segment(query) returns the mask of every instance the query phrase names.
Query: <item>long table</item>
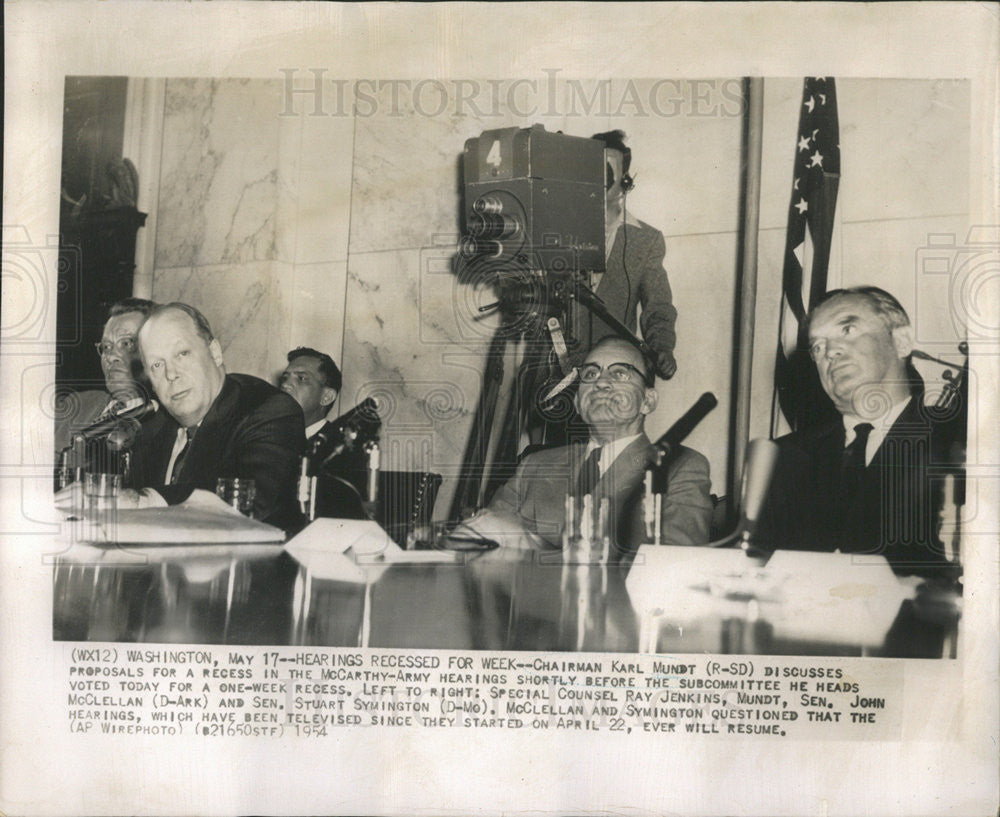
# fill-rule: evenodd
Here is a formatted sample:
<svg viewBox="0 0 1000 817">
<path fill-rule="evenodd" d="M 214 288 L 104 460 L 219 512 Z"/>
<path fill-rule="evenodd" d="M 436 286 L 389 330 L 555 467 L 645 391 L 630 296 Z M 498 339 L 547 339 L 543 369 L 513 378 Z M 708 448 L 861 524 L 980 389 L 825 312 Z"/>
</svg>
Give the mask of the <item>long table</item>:
<svg viewBox="0 0 1000 817">
<path fill-rule="evenodd" d="M 629 569 L 596 565 L 564 564 L 533 551 L 500 551 L 489 554 L 460 554 L 454 563 L 405 563 L 361 566 L 349 577 L 309 559 L 296 558 L 280 545 L 195 545 L 132 548 L 111 546 L 57 555 L 53 567 L 53 636 L 55 640 L 210 644 L 289 645 L 442 649 L 817 655 L 865 655 L 899 657 L 948 657 L 954 653 L 961 598 L 956 586 L 911 582 L 897 605 L 891 593 L 882 636 L 860 635 L 870 622 L 847 616 L 822 597 L 791 616 L 762 591 L 746 589 L 746 582 L 759 581 L 754 564 L 738 575 L 708 571 L 701 580 L 699 554 L 687 560 L 684 591 L 695 599 L 694 606 L 679 597 L 676 559 L 658 566 L 655 559 L 638 559 Z M 849 600 L 872 585 L 854 582 L 858 586 L 833 592 Z M 787 588 L 777 591 L 785 608 L 790 602 Z"/>
</svg>

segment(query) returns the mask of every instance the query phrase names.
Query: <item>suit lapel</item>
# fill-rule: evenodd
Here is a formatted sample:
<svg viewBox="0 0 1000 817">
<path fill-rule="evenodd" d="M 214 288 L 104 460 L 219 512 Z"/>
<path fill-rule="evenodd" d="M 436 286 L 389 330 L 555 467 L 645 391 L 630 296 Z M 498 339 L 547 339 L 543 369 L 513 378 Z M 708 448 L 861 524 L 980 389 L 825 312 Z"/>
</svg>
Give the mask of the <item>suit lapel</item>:
<svg viewBox="0 0 1000 817">
<path fill-rule="evenodd" d="M 140 486 L 147 485 L 159 485 L 165 483 L 165 474 L 176 438 L 178 424 L 161 406 L 148 422 L 143 424 L 137 449 L 137 456 L 133 464 L 133 483 Z"/>
<path fill-rule="evenodd" d="M 184 483 L 198 484 L 200 475 L 215 473 L 224 476 L 238 476 L 225 473 L 225 464 L 230 459 L 223 454 L 224 442 L 230 438 L 231 428 L 227 428 L 228 420 L 232 415 L 232 408 L 237 401 L 239 388 L 235 382 L 227 377 L 219 394 L 200 424 L 184 462 L 180 478 Z"/>
<path fill-rule="evenodd" d="M 649 245 L 654 233 L 639 224 L 625 223 L 617 230 L 607 264 L 607 271 L 601 278 L 596 291 L 598 296 L 608 307 L 612 313 L 624 318 L 624 323 L 635 332 L 635 312 L 640 293 L 640 283 L 638 276 L 643 269 L 643 260 L 649 251 Z M 627 270 L 629 277 L 624 274 Z"/>
<path fill-rule="evenodd" d="M 550 449 L 552 453 L 541 452 L 544 456 L 525 474 L 519 490 L 521 502 L 520 512 L 525 518 L 534 520 L 535 530 L 554 543 L 558 538 L 565 522 L 565 497 L 575 489 L 576 478 L 583 463 L 586 449 L 586 443 L 573 443 L 567 448 Z"/>
<path fill-rule="evenodd" d="M 910 446 L 929 444 L 930 434 L 929 424 L 921 415 L 920 407 L 917 403 L 918 396 L 914 395 L 889 430 L 876 452 L 869 466 L 869 470 L 880 469 L 890 464 L 895 458 L 894 453 L 899 451 L 904 442 Z"/>
<path fill-rule="evenodd" d="M 650 460 L 650 442 L 645 434 L 641 435 L 624 449 L 601 477 L 599 484 L 599 490 L 602 495 L 611 498 L 613 507 L 619 508 L 627 497 L 635 490 L 644 477 L 646 467 Z"/>
</svg>

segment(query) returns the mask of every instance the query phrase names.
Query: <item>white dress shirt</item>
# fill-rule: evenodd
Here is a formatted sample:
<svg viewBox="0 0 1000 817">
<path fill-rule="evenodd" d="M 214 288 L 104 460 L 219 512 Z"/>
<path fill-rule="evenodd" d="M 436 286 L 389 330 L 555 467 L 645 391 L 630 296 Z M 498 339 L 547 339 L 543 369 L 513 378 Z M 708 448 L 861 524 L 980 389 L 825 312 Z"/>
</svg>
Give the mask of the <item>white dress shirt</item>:
<svg viewBox="0 0 1000 817">
<path fill-rule="evenodd" d="M 177 434 L 168 465 L 166 471 L 164 482 L 170 484 L 175 464 L 177 459 L 184 448 L 188 441 L 187 427 L 180 426 L 177 431 Z"/>
<path fill-rule="evenodd" d="M 633 442 L 641 436 L 641 433 L 629 436 L 620 438 L 601 446 L 601 444 L 593 440 L 589 440 L 585 453 L 585 458 L 590 456 L 591 452 L 601 447 L 601 452 L 599 460 L 599 467 L 600 477 L 604 475 L 618 456 Z"/>
<path fill-rule="evenodd" d="M 856 436 L 854 428 L 861 423 L 870 423 L 873 427 L 867 441 L 865 453 L 865 465 L 869 465 L 893 425 L 913 397 L 908 396 L 900 402 L 893 405 L 889 411 L 880 417 L 871 419 L 859 417 L 854 415 L 842 415 L 845 432 L 845 448 L 852 443 Z"/>
</svg>

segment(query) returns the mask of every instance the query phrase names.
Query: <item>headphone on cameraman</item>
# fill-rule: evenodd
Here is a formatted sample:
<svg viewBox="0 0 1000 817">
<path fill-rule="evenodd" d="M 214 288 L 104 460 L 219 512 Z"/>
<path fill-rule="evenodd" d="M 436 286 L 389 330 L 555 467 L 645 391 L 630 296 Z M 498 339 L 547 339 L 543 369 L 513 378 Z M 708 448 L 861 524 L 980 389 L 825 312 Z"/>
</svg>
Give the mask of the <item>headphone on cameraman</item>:
<svg viewBox="0 0 1000 817">
<path fill-rule="evenodd" d="M 626 193 L 630 191 L 634 188 L 635 183 L 633 179 L 627 171 L 623 173 L 620 184 L 622 190 Z"/>
<path fill-rule="evenodd" d="M 621 129 L 595 134 L 592 138 L 603 142 L 606 149 L 618 150 L 623 155 L 622 166 L 622 175 L 620 181 L 622 192 L 627 193 L 633 189 L 635 184 L 633 177 L 628 173 L 631 160 L 631 149 L 624 144 L 626 134 Z M 614 171 L 610 163 L 606 163 L 607 174 L 606 183 L 606 190 L 610 190 L 615 184 Z"/>
</svg>

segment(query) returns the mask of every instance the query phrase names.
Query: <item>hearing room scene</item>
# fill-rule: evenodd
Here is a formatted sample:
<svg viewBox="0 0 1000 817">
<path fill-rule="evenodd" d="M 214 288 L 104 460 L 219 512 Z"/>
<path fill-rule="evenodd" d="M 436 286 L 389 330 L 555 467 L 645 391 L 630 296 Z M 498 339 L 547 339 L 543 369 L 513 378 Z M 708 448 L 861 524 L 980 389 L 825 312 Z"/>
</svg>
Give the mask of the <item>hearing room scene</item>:
<svg viewBox="0 0 1000 817">
<path fill-rule="evenodd" d="M 555 71 L 520 79 L 333 79 L 329 73 L 286 69 L 269 79 L 66 78 L 63 129 L 56 367 L 26 372 L 46 397 L 29 416 L 28 436 L 51 457 L 54 501 L 62 519 L 53 570 L 53 635 L 56 640 L 544 651 L 956 657 L 968 536 L 962 527 L 980 501 L 966 480 L 967 428 L 976 426 L 976 385 L 967 362 L 977 334 L 975 252 L 987 240 L 970 221 L 970 91 L 967 81 L 834 78 L 576 79 Z"/>
</svg>

